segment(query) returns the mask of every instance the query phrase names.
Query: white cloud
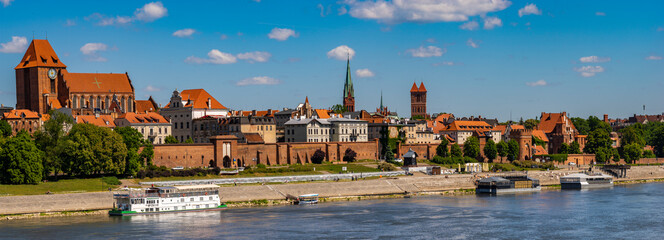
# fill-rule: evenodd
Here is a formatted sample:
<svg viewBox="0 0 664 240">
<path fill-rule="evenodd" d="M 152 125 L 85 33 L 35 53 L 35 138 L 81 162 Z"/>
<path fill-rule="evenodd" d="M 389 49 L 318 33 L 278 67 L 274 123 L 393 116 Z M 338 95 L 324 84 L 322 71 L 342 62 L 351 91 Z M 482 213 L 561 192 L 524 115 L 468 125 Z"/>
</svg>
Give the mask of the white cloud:
<svg viewBox="0 0 664 240">
<path fill-rule="evenodd" d="M 406 53 L 410 53 L 413 57 L 419 57 L 423 58 L 428 57 L 439 57 L 443 55 L 446 51 L 445 49 L 442 49 L 435 46 L 428 46 L 426 47 L 422 46 L 418 47 L 420 48 L 414 49 L 410 49 L 406 50 Z"/>
<path fill-rule="evenodd" d="M 1 3 L 2 1 L 3 7 L 6 7 L 10 5 L 13 0 L 0 0 Z"/>
<path fill-rule="evenodd" d="M 361 77 L 359 78 L 373 77 L 376 75 L 370 70 L 365 68 L 366 69 L 357 69 L 356 72 L 356 76 Z"/>
<path fill-rule="evenodd" d="M 178 37 L 189 37 L 196 33 L 196 30 L 189 28 L 185 28 L 187 29 L 183 29 L 175 31 L 172 35 Z"/>
<path fill-rule="evenodd" d="M 20 53 L 24 51 L 27 47 L 28 42 L 27 41 L 26 37 L 14 36 L 12 36 L 12 41 L 5 43 L 0 43 L 1 49 L 0 47 L 0 52 L 5 53 Z"/>
<path fill-rule="evenodd" d="M 596 75 L 596 73 L 599 73 L 604 72 L 605 69 L 603 67 L 599 66 L 584 66 L 580 68 L 575 68 L 574 70 L 578 72 L 584 77 L 591 77 Z"/>
<path fill-rule="evenodd" d="M 65 26 L 74 26 L 76 25 L 76 21 L 71 19 L 67 19 L 65 23 Z"/>
<path fill-rule="evenodd" d="M 459 27 L 460 29 L 472 31 L 478 29 L 479 25 L 478 22 L 474 21 L 470 21 L 463 24 Z"/>
<path fill-rule="evenodd" d="M 478 48 L 479 46 L 479 41 L 473 41 L 472 38 L 469 38 L 466 43 L 469 46 L 473 48 Z"/>
<path fill-rule="evenodd" d="M 258 62 L 264 62 L 268 61 L 271 56 L 272 55 L 268 52 L 264 52 L 257 51 L 253 52 L 250 52 L 237 54 L 237 58 L 239 59 L 246 60 L 251 63 Z"/>
<path fill-rule="evenodd" d="M 663 57 L 659 56 L 652 55 L 645 58 L 647 60 L 662 60 L 662 58 Z"/>
<path fill-rule="evenodd" d="M 281 81 L 277 79 L 265 76 L 259 76 L 257 77 L 247 78 L 239 81 L 235 84 L 238 86 L 255 85 L 275 85 L 281 83 Z"/>
<path fill-rule="evenodd" d="M 149 85 L 145 87 L 144 91 L 149 92 L 157 92 L 161 91 L 161 89 L 157 87 L 150 85 Z"/>
<path fill-rule="evenodd" d="M 462 65 L 462 63 L 456 62 L 446 61 L 442 61 L 444 62 L 434 63 L 431 65 L 435 66 L 447 66 Z"/>
<path fill-rule="evenodd" d="M 542 86 L 546 86 L 548 83 L 544 80 L 537 80 L 539 81 L 531 82 L 526 82 L 526 85 L 532 87 Z"/>
<path fill-rule="evenodd" d="M 502 24 L 502 20 L 496 17 L 486 17 L 488 18 L 484 18 L 484 29 L 490 30 L 495 28 L 496 26 L 500 27 L 504 24 Z"/>
<path fill-rule="evenodd" d="M 520 17 L 524 16 L 525 15 L 541 15 L 541 10 L 537 8 L 538 7 L 534 4 L 529 4 L 524 7 L 520 9 L 519 9 L 518 13 Z"/>
<path fill-rule="evenodd" d="M 607 62 L 611 60 L 611 59 L 612 58 L 608 57 L 589 56 L 585 57 L 581 57 L 579 60 L 584 63 L 596 63 Z"/>
<path fill-rule="evenodd" d="M 295 30 L 284 28 L 273 28 L 269 34 L 268 33 L 268 37 L 271 39 L 275 39 L 279 41 L 284 41 L 288 39 L 290 37 L 297 37 L 300 35 L 294 31 Z"/>
<path fill-rule="evenodd" d="M 337 13 L 338 11 L 338 15 L 343 15 L 347 13 L 348 12 L 346 8 L 343 6 L 339 8 L 338 7 Z"/>
<path fill-rule="evenodd" d="M 602 12 L 596 12 L 595 14 L 598 16 L 606 16 L 606 13 Z"/>
<path fill-rule="evenodd" d="M 346 45 L 341 45 L 327 52 L 327 57 L 329 58 L 333 58 L 339 60 L 346 60 L 347 58 L 352 59 L 355 55 L 355 51 L 351 48 Z"/>
<path fill-rule="evenodd" d="M 135 18 L 141 21 L 150 22 L 163 17 L 167 15 L 167 10 L 163 5 L 161 2 L 150 2 L 152 3 L 145 4 L 142 8 L 136 9 L 135 13 L 134 14 Z"/>
<path fill-rule="evenodd" d="M 228 39 L 228 36 L 226 34 L 222 34 L 220 37 L 220 40 L 224 40 Z"/>
<path fill-rule="evenodd" d="M 163 17 L 167 15 L 167 10 L 161 2 L 153 2 L 146 4 L 141 8 L 136 9 L 133 16 L 125 16 L 107 17 L 103 15 L 98 13 L 94 13 L 86 18 L 86 20 L 94 19 L 99 20 L 97 24 L 101 26 L 118 25 L 122 25 L 129 24 L 137 20 L 145 22 L 151 22 Z"/>
<path fill-rule="evenodd" d="M 193 56 L 187 57 L 184 62 L 190 63 L 203 64 L 203 63 L 222 64 L 230 64 L 235 63 L 237 62 L 237 58 L 231 54 L 222 52 L 216 49 L 212 49 L 208 54 L 208 58 L 206 59 Z"/>
<path fill-rule="evenodd" d="M 349 12 L 352 17 L 363 19 L 370 19 L 385 23 L 420 22 L 437 22 L 468 21 L 470 16 L 483 16 L 490 12 L 494 12 L 503 10 L 512 4 L 507 0 L 475 0 L 471 1 L 461 0 L 395 0 L 390 2 L 381 0 L 374 1 L 372 0 L 366 1 L 346 0 L 344 4 L 349 5 Z"/>
<path fill-rule="evenodd" d="M 99 55 L 98 52 L 107 50 L 107 45 L 102 43 L 88 43 L 86 44 L 80 48 L 80 50 L 85 56 L 86 54 L 86 60 L 90 61 L 99 62 L 103 62 L 107 61 L 107 59 Z"/>
</svg>

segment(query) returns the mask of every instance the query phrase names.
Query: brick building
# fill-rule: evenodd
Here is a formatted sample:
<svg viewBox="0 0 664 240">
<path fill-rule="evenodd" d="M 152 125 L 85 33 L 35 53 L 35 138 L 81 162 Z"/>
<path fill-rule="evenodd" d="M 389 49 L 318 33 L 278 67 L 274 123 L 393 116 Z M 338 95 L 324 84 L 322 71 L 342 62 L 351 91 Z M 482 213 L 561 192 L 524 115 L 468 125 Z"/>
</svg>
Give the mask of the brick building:
<svg viewBox="0 0 664 240">
<path fill-rule="evenodd" d="M 220 131 L 220 135 L 233 135 L 237 137 L 239 142 L 243 143 L 252 142 L 276 143 L 276 125 L 273 117 L 267 116 L 260 116 L 250 115 L 248 116 L 234 116 L 222 119 L 220 119 L 219 127 Z"/>
<path fill-rule="evenodd" d="M 123 112 L 134 112 L 134 89 L 128 74 L 98 73 L 72 73 L 67 71 L 67 67 L 59 58 L 47 40 L 34 39 L 31 43 L 19 64 L 15 67 L 16 83 L 17 109 L 28 109 L 41 114 L 47 114 L 49 110 L 64 107 L 72 108 L 76 113 L 84 110 L 102 112 L 109 111 L 112 98 L 117 98 L 119 102 L 119 109 Z"/>
<path fill-rule="evenodd" d="M 343 105 L 346 111 L 349 112 L 353 112 L 355 111 L 355 107 L 354 90 L 352 81 L 351 77 L 351 73 L 349 63 L 349 58 L 347 61 L 347 71 L 344 85 L 343 94 Z"/>
<path fill-rule="evenodd" d="M 554 154 L 558 153 L 560 147 L 562 143 L 571 144 L 575 139 L 578 134 L 578 131 L 573 124 L 571 120 L 567 117 L 566 112 L 558 113 L 548 113 L 542 112 L 540 118 L 540 122 L 538 126 L 538 130 L 542 130 L 546 135 L 549 141 L 548 152 Z"/>
<path fill-rule="evenodd" d="M 165 138 L 171 135 L 171 123 L 158 113 L 154 112 L 136 113 L 130 112 L 122 115 L 115 119 L 114 122 L 117 127 L 124 127 L 128 126 L 134 128 L 143 135 L 143 139 L 147 140 L 154 144 L 161 144 L 165 143 Z"/>
<path fill-rule="evenodd" d="M 12 110 L 8 112 L 3 113 L 2 120 L 6 121 L 11 127 L 12 131 L 12 135 L 16 135 L 19 131 L 23 130 L 31 134 L 38 130 L 42 127 L 43 123 L 48 120 L 48 114 L 40 114 L 36 112 L 24 109 L 20 109 L 18 110 Z"/>
<path fill-rule="evenodd" d="M 159 110 L 160 114 L 169 119 L 172 125 L 172 134 L 178 141 L 183 142 L 192 137 L 193 135 L 193 120 L 207 115 L 228 116 L 228 109 L 220 103 L 206 91 L 203 89 L 191 89 L 180 92 L 175 90 L 172 95 L 170 102 L 163 108 Z"/>
</svg>

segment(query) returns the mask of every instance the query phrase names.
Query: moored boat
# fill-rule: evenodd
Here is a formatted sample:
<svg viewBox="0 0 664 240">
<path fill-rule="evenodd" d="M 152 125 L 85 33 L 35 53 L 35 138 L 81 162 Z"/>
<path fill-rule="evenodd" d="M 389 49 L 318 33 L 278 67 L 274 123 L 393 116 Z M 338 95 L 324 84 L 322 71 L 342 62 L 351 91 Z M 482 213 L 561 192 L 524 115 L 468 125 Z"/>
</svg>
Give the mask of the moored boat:
<svg viewBox="0 0 664 240">
<path fill-rule="evenodd" d="M 297 205 L 312 204 L 317 204 L 318 202 L 318 194 L 305 194 L 307 195 L 302 195 L 298 196 L 295 202 L 293 202 Z"/>
<path fill-rule="evenodd" d="M 590 175 L 585 173 L 576 173 L 561 177 L 560 178 L 561 189 L 579 189 L 600 188 L 613 187 L 613 177 L 603 174 L 594 174 Z"/>
<path fill-rule="evenodd" d="M 225 209 L 226 205 L 220 203 L 219 192 L 219 186 L 215 185 L 195 185 L 191 186 L 154 187 L 139 189 L 127 189 L 114 194 L 114 207 L 108 214 L 117 216 L 136 215 L 176 212 L 203 211 L 216 211 Z"/>
<path fill-rule="evenodd" d="M 512 193 L 535 192 L 542 191 L 538 179 L 534 179 L 526 176 L 495 176 L 481 179 L 477 181 L 476 194 L 499 194 Z"/>
</svg>

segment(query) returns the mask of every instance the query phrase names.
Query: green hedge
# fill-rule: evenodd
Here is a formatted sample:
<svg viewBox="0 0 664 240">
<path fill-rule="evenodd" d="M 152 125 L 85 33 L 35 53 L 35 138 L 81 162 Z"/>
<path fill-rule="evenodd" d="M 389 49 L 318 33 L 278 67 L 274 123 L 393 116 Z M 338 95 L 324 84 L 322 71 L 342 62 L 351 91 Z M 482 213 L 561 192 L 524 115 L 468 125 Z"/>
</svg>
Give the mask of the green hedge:
<svg viewBox="0 0 664 240">
<path fill-rule="evenodd" d="M 547 155 L 535 155 L 533 158 L 533 159 L 538 158 L 544 159 L 550 161 L 563 162 L 567 160 L 568 156 L 567 154 L 549 154 Z"/>
<path fill-rule="evenodd" d="M 477 160 L 469 157 L 447 157 L 435 156 L 431 161 L 438 164 L 461 164 L 478 162 Z"/>
</svg>

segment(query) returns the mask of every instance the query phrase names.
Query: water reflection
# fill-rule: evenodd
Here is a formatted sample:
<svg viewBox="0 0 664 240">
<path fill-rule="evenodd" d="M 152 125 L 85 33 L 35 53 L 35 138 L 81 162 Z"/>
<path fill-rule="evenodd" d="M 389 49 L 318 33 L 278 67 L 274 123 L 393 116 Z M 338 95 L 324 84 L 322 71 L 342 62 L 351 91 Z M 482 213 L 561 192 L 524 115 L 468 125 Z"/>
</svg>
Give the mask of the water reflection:
<svg viewBox="0 0 664 240">
<path fill-rule="evenodd" d="M 664 222 L 664 214 L 660 207 L 661 200 L 664 195 L 664 184 L 654 183 L 622 186 L 617 186 L 612 189 L 594 189 L 590 191 L 544 191 L 536 194 L 502 195 L 493 197 L 463 196 L 454 197 L 436 196 L 344 202 L 329 202 L 316 205 L 267 207 L 225 210 L 218 212 L 195 212 L 124 217 L 92 216 L 47 218 L 0 222 L 0 238 L 125 239 L 131 238 L 138 239 L 150 238 L 171 239 L 215 239 L 219 238 L 250 239 L 318 238 L 329 239 L 352 238 L 370 239 L 387 238 L 467 238 L 476 239 L 497 238 L 520 239 L 538 238 L 547 239 L 575 238 L 588 239 L 624 238 L 657 239 L 662 233 L 661 226 Z"/>
</svg>

